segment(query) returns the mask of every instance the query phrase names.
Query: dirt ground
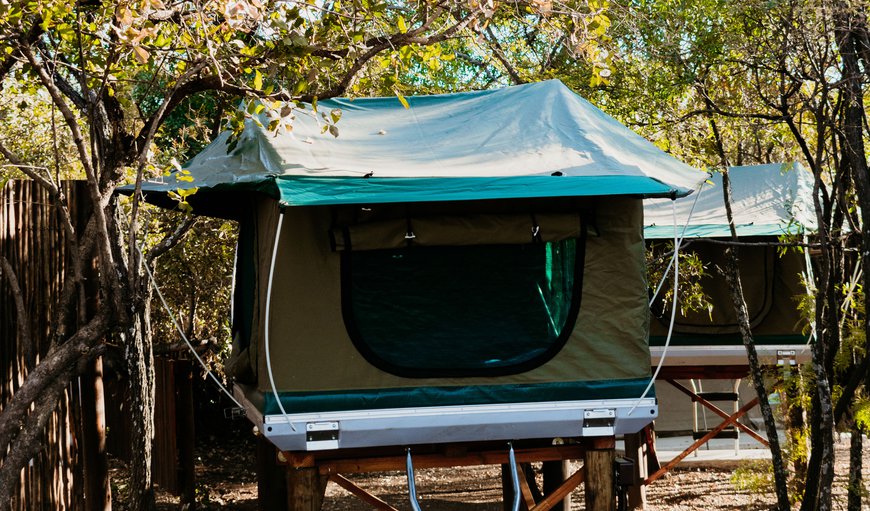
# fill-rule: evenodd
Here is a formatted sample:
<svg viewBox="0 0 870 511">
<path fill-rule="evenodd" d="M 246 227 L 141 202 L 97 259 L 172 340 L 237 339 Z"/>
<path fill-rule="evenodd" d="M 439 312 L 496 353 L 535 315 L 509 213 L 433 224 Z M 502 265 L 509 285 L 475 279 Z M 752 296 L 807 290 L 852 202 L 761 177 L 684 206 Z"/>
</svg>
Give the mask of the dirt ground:
<svg viewBox="0 0 870 511">
<path fill-rule="evenodd" d="M 760 473 L 747 468 L 752 462 L 708 462 L 702 465 L 695 462 L 679 466 L 668 476 L 652 484 L 648 489 L 648 509 L 656 511 L 721 510 L 753 510 L 770 509 L 775 500 L 769 490 L 752 475 Z M 197 493 L 198 509 L 213 510 L 257 510 L 257 501 L 254 442 L 252 438 L 239 438 L 230 444 L 216 437 L 201 438 L 197 445 Z M 494 466 L 445 469 L 422 469 L 416 471 L 417 489 L 423 511 L 498 511 L 502 510 L 499 468 Z M 405 474 L 396 472 L 348 476 L 356 483 L 399 509 L 409 509 Z M 837 444 L 837 478 L 835 484 L 835 509 L 846 509 L 846 479 L 848 471 L 848 437 L 842 435 Z M 371 508 L 335 484 L 329 484 L 323 511 L 354 511 Z M 114 509 L 127 509 L 124 500 L 127 472 L 121 462 L 112 461 L 112 480 Z M 179 509 L 178 499 L 158 489 L 159 510 Z M 865 439 L 863 471 L 866 495 L 870 474 L 870 443 Z M 584 509 L 582 486 L 572 494 L 572 511 Z M 745 474 L 737 479 L 751 489 L 739 489 L 733 480 L 734 471 Z M 870 509 L 870 502 L 865 502 L 865 509 Z"/>
</svg>

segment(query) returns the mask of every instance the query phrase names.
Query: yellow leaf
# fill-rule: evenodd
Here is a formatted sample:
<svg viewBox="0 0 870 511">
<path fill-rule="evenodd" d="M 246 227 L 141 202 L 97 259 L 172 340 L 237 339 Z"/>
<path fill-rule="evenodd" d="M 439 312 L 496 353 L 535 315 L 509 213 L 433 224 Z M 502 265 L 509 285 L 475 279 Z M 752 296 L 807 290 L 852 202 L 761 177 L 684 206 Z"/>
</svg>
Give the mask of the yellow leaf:
<svg viewBox="0 0 870 511">
<path fill-rule="evenodd" d="M 198 192 L 198 188 L 196 187 L 192 188 L 186 189 L 177 189 L 177 194 L 181 197 L 183 201 L 186 201 L 187 197 L 191 196 Z"/>
<path fill-rule="evenodd" d="M 405 109 L 409 109 L 411 107 L 410 106 L 406 98 L 397 90 L 394 91 L 398 99 Z"/>
<path fill-rule="evenodd" d="M 253 85 L 254 89 L 259 90 L 263 89 L 262 88 L 263 83 L 263 79 L 262 75 L 259 70 L 255 70 L 255 73 Z"/>
<path fill-rule="evenodd" d="M 140 46 L 133 46 L 133 50 L 134 54 L 141 64 L 146 64 L 148 61 L 150 56 L 149 52 Z"/>
<path fill-rule="evenodd" d="M 397 25 L 401 33 L 406 33 L 407 31 L 407 26 L 405 21 L 403 17 L 399 16 L 397 20 Z"/>
</svg>

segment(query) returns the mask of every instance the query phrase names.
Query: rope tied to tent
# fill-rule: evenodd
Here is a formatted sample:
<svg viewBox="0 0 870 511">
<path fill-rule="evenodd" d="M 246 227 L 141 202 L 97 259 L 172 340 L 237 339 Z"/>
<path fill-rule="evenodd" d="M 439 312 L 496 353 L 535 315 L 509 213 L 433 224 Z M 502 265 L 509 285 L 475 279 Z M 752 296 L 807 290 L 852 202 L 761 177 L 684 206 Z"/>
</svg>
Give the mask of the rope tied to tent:
<svg viewBox="0 0 870 511">
<path fill-rule="evenodd" d="M 157 294 L 172 323 L 191 352 L 210 378 L 215 382 L 223 393 L 227 395 L 232 402 L 241 410 L 245 410 L 244 406 L 236 399 L 215 375 L 202 359 L 184 332 L 168 304 L 154 275 L 148 264 L 144 262 L 144 255 L 140 246 L 135 245 L 140 257 L 140 261 L 144 267 Z"/>
<path fill-rule="evenodd" d="M 684 235 L 704 186 L 704 182 L 702 182 L 698 189 L 697 194 L 682 230 L 678 231 L 676 207 L 676 200 L 673 198 L 671 203 L 674 232 L 674 254 L 668 266 L 650 303 L 650 306 L 655 299 L 665 280 L 671 267 L 673 266 L 674 272 L 673 299 L 670 322 L 666 339 L 657 367 L 644 391 L 626 414 L 630 417 L 642 400 L 646 398 L 662 368 L 672 338 L 678 301 L 679 273 L 679 251 Z"/>
<path fill-rule="evenodd" d="M 283 209 L 279 214 L 272 254 L 270 265 L 266 299 L 265 326 L 265 333 L 264 338 L 267 371 L 272 392 L 278 406 L 289 427 L 295 432 L 297 431 L 284 407 L 276 386 L 272 368 L 270 348 L 270 336 L 271 302 L 274 272 L 284 215 Z"/>
<path fill-rule="evenodd" d="M 687 229 L 706 182 L 702 182 L 699 187 L 696 195 L 680 234 L 679 239 L 675 236 L 675 253 L 682 244 Z M 676 259 L 675 255 L 670 260 L 654 293 L 649 302 L 649 306 L 651 307 L 662 288 L 671 269 Z M 676 230 L 676 214 L 674 210 L 674 225 Z M 672 199 L 672 203 L 675 209 L 675 199 Z"/>
</svg>

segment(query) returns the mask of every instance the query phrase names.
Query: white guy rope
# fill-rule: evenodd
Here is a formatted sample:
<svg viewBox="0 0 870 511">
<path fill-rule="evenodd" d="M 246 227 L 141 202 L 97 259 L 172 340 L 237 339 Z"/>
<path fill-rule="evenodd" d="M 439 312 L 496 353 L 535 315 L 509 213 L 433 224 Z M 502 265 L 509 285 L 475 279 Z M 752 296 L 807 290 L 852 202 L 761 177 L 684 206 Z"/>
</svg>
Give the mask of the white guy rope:
<svg viewBox="0 0 870 511">
<path fill-rule="evenodd" d="M 244 406 L 235 398 L 215 375 L 202 359 L 188 339 L 164 297 L 158 284 L 148 264 L 144 262 L 144 256 L 140 246 L 136 245 L 140 258 L 152 284 L 154 287 L 163 306 L 180 335 L 196 359 L 208 375 L 235 404 L 239 408 L 244 409 Z"/>
<path fill-rule="evenodd" d="M 273 395 L 282 414 L 292 431 L 296 431 L 281 401 L 280 396 L 277 390 L 273 374 L 270 352 L 270 335 L 271 301 L 274 272 L 278 248 L 284 213 L 280 211 L 279 216 L 270 266 L 266 300 L 265 329 L 265 341 L 266 363 L 267 371 Z"/>
<path fill-rule="evenodd" d="M 675 238 L 675 252 L 682 243 L 684 236 L 693 214 L 696 205 L 704 187 L 705 181 L 699 187 L 691 208 L 684 224 L 678 242 Z M 659 283 L 653 295 L 650 300 L 649 305 L 652 306 L 658 294 L 662 288 L 671 269 L 676 257 L 672 257 L 665 271 L 664 271 Z"/>
<path fill-rule="evenodd" d="M 653 386 L 658 375 L 663 365 L 672 336 L 678 300 L 679 262 L 679 237 L 677 221 L 675 201 L 672 201 L 672 208 L 674 232 L 674 254 L 673 259 L 676 263 L 674 266 L 674 276 L 673 299 L 671 317 L 667 335 L 663 350 L 658 365 L 647 386 L 642 394 L 627 413 L 630 416 L 645 398 Z"/>
</svg>

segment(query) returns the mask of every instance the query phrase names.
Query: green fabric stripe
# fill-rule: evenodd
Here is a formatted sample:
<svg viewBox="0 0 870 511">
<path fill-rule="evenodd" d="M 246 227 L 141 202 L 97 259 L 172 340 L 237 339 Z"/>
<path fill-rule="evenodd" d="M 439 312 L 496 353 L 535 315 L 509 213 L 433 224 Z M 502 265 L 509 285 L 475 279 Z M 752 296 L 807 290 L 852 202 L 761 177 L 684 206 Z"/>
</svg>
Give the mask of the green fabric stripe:
<svg viewBox="0 0 870 511">
<path fill-rule="evenodd" d="M 277 176 L 276 182 L 280 191 L 281 203 L 286 206 L 293 206 L 451 201 L 550 197 L 627 195 L 650 197 L 684 196 L 690 190 L 677 190 L 654 179 L 643 176 L 538 176 L 470 178 L 403 178 L 321 177 Z"/>
<path fill-rule="evenodd" d="M 639 398 L 649 382 L 649 378 L 619 380 L 562 382 L 535 384 L 483 385 L 476 386 L 396 388 L 375 390 L 358 390 L 319 392 L 280 392 L 281 402 L 288 413 L 309 413 L 335 411 L 441 406 L 584 400 Z M 266 392 L 263 414 L 281 414 L 272 392 Z M 649 397 L 655 397 L 651 389 Z"/>
<path fill-rule="evenodd" d="M 729 345 L 742 346 L 743 344 L 742 338 L 738 334 L 730 335 L 674 335 L 669 345 L 674 346 L 725 346 Z M 808 336 L 798 335 L 768 335 L 766 336 L 755 336 L 754 338 L 756 345 L 795 344 L 806 344 L 808 340 Z M 664 336 L 651 336 L 649 342 L 650 346 L 664 346 L 666 339 Z"/>
<path fill-rule="evenodd" d="M 233 213 L 220 214 L 234 192 L 253 192 L 279 198 L 282 206 L 304 206 L 350 204 L 373 204 L 529 198 L 602 196 L 683 197 L 691 191 L 672 187 L 647 176 L 564 176 L 534 175 L 536 176 L 392 178 L 274 176 L 258 181 L 242 181 L 235 183 L 225 183 L 212 187 L 202 186 L 189 200 L 196 213 L 228 217 L 238 216 Z M 142 187 L 147 201 L 171 209 L 177 205 L 160 186 L 148 183 Z M 128 194 L 132 192 L 132 185 L 119 188 L 119 193 Z"/>
</svg>

